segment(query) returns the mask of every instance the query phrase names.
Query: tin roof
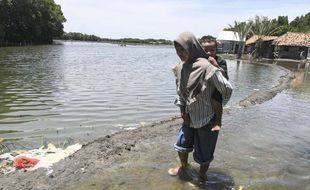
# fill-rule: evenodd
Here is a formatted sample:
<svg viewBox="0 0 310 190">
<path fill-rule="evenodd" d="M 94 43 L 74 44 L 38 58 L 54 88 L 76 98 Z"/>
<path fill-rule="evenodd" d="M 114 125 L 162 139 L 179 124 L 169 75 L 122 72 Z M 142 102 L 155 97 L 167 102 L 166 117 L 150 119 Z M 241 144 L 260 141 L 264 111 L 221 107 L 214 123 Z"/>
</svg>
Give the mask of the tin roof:
<svg viewBox="0 0 310 190">
<path fill-rule="evenodd" d="M 237 32 L 229 31 L 221 31 L 218 36 L 217 39 L 219 41 L 233 41 L 242 42 L 240 41 L 244 42 L 246 40 L 244 39 L 240 40 L 239 36 Z"/>
</svg>

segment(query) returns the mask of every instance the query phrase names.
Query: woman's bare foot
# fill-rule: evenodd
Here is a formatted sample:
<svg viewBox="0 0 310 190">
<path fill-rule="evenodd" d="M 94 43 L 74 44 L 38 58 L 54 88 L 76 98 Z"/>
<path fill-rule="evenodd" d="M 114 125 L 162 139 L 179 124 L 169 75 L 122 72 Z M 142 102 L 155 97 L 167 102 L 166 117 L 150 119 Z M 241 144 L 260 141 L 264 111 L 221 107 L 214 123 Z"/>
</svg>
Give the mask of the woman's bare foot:
<svg viewBox="0 0 310 190">
<path fill-rule="evenodd" d="M 220 131 L 221 130 L 221 126 L 220 125 L 216 125 L 210 130 L 213 131 Z"/>
<path fill-rule="evenodd" d="M 179 170 L 181 167 L 174 167 L 176 168 L 171 168 L 168 170 L 168 174 L 171 176 L 176 176 L 178 174 Z"/>
<path fill-rule="evenodd" d="M 188 166 L 184 167 L 185 166 L 181 166 L 177 167 L 171 168 L 168 170 L 168 174 L 171 176 L 176 176 L 182 171 L 186 169 L 187 169 Z"/>
</svg>

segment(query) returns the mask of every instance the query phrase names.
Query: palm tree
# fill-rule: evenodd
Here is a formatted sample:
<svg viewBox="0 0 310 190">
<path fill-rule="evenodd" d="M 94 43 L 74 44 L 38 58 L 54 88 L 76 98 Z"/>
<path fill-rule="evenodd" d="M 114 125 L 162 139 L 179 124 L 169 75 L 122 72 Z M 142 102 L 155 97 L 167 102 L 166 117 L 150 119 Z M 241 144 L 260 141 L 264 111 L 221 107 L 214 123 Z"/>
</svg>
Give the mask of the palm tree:
<svg viewBox="0 0 310 190">
<path fill-rule="evenodd" d="M 252 25 L 250 32 L 253 35 L 263 36 L 266 35 L 274 35 L 279 31 L 281 27 L 277 27 L 268 17 L 262 16 L 261 17 L 256 15 L 254 19 L 254 20 L 249 21 L 253 24 Z"/>
<path fill-rule="evenodd" d="M 267 18 L 269 17 L 260 16 L 262 17 L 256 16 L 255 16 L 254 20 L 250 21 L 252 22 L 251 32 L 250 30 L 251 35 L 256 35 L 260 38 L 256 41 L 255 45 L 256 49 L 255 53 L 255 57 L 260 57 L 262 56 L 263 48 L 263 42 L 261 38 L 264 36 L 268 36 L 277 34 L 281 29 L 281 27 L 276 26 L 272 21 Z"/>
<path fill-rule="evenodd" d="M 242 22 L 234 21 L 234 25 L 229 25 L 229 29 L 237 33 L 240 40 L 242 40 L 246 39 L 246 38 L 250 32 L 252 27 L 252 22 L 248 21 L 249 22 Z M 237 59 L 240 59 L 244 51 L 245 45 L 246 44 L 242 43 L 238 50 Z"/>
</svg>

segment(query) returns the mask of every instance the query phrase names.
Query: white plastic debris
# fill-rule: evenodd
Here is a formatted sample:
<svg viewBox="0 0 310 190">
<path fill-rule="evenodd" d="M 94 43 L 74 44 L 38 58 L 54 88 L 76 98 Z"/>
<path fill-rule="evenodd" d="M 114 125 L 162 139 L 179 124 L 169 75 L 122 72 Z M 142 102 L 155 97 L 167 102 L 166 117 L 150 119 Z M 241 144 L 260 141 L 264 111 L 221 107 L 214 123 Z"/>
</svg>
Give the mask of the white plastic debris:
<svg viewBox="0 0 310 190">
<path fill-rule="evenodd" d="M 50 175 L 53 171 L 51 168 L 52 165 L 67 157 L 71 155 L 80 149 L 81 149 L 82 145 L 77 143 L 78 144 L 71 145 L 64 149 L 62 148 L 57 148 L 52 144 L 48 144 L 46 148 L 42 147 L 38 148 L 40 149 L 35 149 L 27 151 L 23 150 L 17 150 L 12 153 L 7 153 L 0 155 L 1 166 L 0 169 L 1 169 L 0 173 L 8 173 L 15 170 L 15 169 L 12 164 L 8 165 L 8 164 L 4 165 L 4 161 L 9 161 L 13 162 L 13 161 L 16 157 L 23 156 L 30 158 L 34 158 L 40 160 L 34 167 L 30 168 L 27 169 L 30 170 L 35 170 L 39 168 L 47 168 L 48 170 L 47 175 Z"/>
</svg>

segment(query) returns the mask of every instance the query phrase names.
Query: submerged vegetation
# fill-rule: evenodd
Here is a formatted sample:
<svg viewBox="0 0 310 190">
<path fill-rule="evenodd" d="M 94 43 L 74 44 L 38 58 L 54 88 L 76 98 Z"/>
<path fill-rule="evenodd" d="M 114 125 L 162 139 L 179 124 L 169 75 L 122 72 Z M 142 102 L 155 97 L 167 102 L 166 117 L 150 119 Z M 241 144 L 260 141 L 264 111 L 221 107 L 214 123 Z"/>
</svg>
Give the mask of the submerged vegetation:
<svg viewBox="0 0 310 190">
<path fill-rule="evenodd" d="M 0 130 L 0 134 L 4 134 L 11 133 L 21 132 L 22 131 L 10 130 Z"/>
</svg>

